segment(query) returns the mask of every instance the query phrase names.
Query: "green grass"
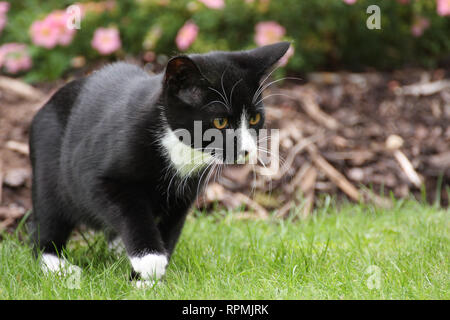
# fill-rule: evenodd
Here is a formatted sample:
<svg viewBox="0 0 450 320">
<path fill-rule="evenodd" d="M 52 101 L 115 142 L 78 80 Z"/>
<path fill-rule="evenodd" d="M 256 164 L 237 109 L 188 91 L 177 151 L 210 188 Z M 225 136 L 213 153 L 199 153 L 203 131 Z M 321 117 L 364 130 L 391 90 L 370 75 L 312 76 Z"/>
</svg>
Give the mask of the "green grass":
<svg viewBox="0 0 450 320">
<path fill-rule="evenodd" d="M 68 279 L 42 273 L 37 262 L 32 259 L 30 248 L 19 242 L 16 235 L 4 235 L 4 240 L 0 244 L 0 298 L 5 299 L 449 299 L 449 211 L 409 201 L 396 201 L 394 208 L 388 210 L 357 204 L 330 205 L 317 210 L 312 218 L 297 221 L 281 220 L 258 221 L 238 220 L 231 214 L 206 215 L 198 213 L 189 216 L 165 278 L 153 288 L 137 289 L 127 280 L 130 268 L 125 256 L 118 259 L 108 250 L 102 235 L 87 236 L 89 244 L 79 236 L 71 240 L 68 249 L 68 259 L 83 268 L 79 290 L 67 288 Z"/>
</svg>

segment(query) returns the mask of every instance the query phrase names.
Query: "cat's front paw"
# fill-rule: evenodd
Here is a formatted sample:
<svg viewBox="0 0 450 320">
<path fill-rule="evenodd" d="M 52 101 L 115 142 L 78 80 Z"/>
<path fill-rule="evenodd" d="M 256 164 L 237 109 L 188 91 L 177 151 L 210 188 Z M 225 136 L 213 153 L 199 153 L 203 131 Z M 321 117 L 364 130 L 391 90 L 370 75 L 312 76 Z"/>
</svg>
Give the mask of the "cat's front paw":
<svg viewBox="0 0 450 320">
<path fill-rule="evenodd" d="M 41 268 L 45 274 L 53 273 L 58 275 L 64 277 L 77 273 L 81 274 L 81 268 L 77 266 L 71 264 L 66 260 L 60 258 L 53 254 L 43 254 L 41 258 Z"/>
<path fill-rule="evenodd" d="M 142 279 L 146 280 L 151 279 L 160 279 L 165 273 L 166 267 L 168 263 L 167 257 L 163 254 L 147 254 L 140 257 L 130 257 L 130 261 L 134 270 L 140 275 Z"/>
</svg>

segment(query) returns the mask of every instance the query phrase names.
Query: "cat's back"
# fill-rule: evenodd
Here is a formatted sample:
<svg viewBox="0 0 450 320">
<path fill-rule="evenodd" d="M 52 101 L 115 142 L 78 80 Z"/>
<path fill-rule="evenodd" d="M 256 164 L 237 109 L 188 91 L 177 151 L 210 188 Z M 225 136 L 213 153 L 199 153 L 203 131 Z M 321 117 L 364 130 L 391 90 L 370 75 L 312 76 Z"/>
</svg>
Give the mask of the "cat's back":
<svg viewBox="0 0 450 320">
<path fill-rule="evenodd" d="M 134 116 L 134 110 L 143 104 L 147 104 L 151 105 L 157 96 L 160 88 L 160 81 L 159 76 L 151 76 L 138 66 L 131 64 L 122 62 L 118 62 L 107 66 L 91 74 L 86 80 L 73 109 L 68 124 L 68 130 L 66 136 L 72 146 L 86 136 L 96 136 L 114 134 L 114 128 L 118 129 L 127 126 L 127 122 Z"/>
<path fill-rule="evenodd" d="M 93 72 L 86 80 L 87 80 L 82 92 L 82 99 L 86 99 L 88 97 L 95 99 L 100 99 L 108 101 L 112 101 L 112 98 L 119 98 L 124 96 L 135 88 L 137 84 L 143 81 L 149 81 L 152 77 L 141 68 L 133 64 L 122 62 L 115 62 L 117 63 L 110 64 L 97 71 Z"/>
<path fill-rule="evenodd" d="M 151 86 L 154 86 L 152 77 L 139 67 L 135 65 L 123 62 L 118 62 L 107 66 L 91 74 L 86 80 L 77 103 L 77 109 L 81 110 L 80 112 L 94 113 L 99 113 L 111 111 L 117 108 L 122 109 L 128 104 L 129 100 L 142 92 L 141 89 L 148 86 L 148 91 L 152 90 Z"/>
</svg>

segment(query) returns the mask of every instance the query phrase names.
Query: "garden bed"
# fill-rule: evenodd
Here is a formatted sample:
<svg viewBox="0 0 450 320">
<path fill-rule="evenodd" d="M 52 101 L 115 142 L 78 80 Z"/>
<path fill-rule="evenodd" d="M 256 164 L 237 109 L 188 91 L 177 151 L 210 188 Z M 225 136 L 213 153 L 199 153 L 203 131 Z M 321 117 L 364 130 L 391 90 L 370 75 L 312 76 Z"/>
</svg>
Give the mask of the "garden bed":
<svg viewBox="0 0 450 320">
<path fill-rule="evenodd" d="M 268 127 L 280 129 L 281 142 L 280 151 L 283 162 L 280 172 L 270 177 L 259 174 L 263 167 L 257 167 L 255 176 L 249 166 L 231 167 L 224 171 L 223 176 L 210 184 L 205 193 L 197 202 L 197 206 L 208 209 L 217 202 L 231 210 L 246 204 L 242 217 L 266 218 L 273 210 L 278 217 L 311 214 L 316 204 L 323 200 L 322 194 L 344 196 L 354 201 L 372 202 L 380 206 L 390 206 L 389 192 L 397 197 L 424 196 L 430 202 L 439 201 L 444 207 L 448 205 L 450 177 L 450 74 L 442 70 L 427 71 L 419 70 L 403 70 L 389 73 L 311 73 L 301 81 L 287 81 L 281 86 L 271 85 L 265 95 L 278 94 L 266 99 Z M 0 182 L 0 229 L 13 229 L 17 220 L 31 208 L 30 178 L 31 174 L 27 151 L 28 128 L 33 115 L 63 82 L 41 85 L 32 91 L 4 89 L 17 82 L 9 82 L 0 87 Z"/>
</svg>

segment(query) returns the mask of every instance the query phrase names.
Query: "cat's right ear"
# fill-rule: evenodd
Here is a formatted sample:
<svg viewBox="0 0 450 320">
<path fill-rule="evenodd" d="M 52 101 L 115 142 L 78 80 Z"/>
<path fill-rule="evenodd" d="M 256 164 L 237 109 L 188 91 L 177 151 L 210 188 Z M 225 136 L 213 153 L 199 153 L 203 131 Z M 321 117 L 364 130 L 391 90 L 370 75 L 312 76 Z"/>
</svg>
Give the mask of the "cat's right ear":
<svg viewBox="0 0 450 320">
<path fill-rule="evenodd" d="M 259 79 L 265 75 L 286 53 L 291 45 L 291 42 L 279 42 L 273 44 L 260 47 L 250 50 L 235 53 L 233 56 L 236 62 L 243 68 L 251 70 L 252 74 L 256 75 Z"/>
<path fill-rule="evenodd" d="M 169 60 L 166 69 L 165 73 L 164 82 L 167 85 L 174 85 L 178 87 L 186 87 L 190 85 L 194 85 L 199 80 L 203 78 L 200 71 L 193 60 L 186 56 L 178 56 Z"/>
</svg>

